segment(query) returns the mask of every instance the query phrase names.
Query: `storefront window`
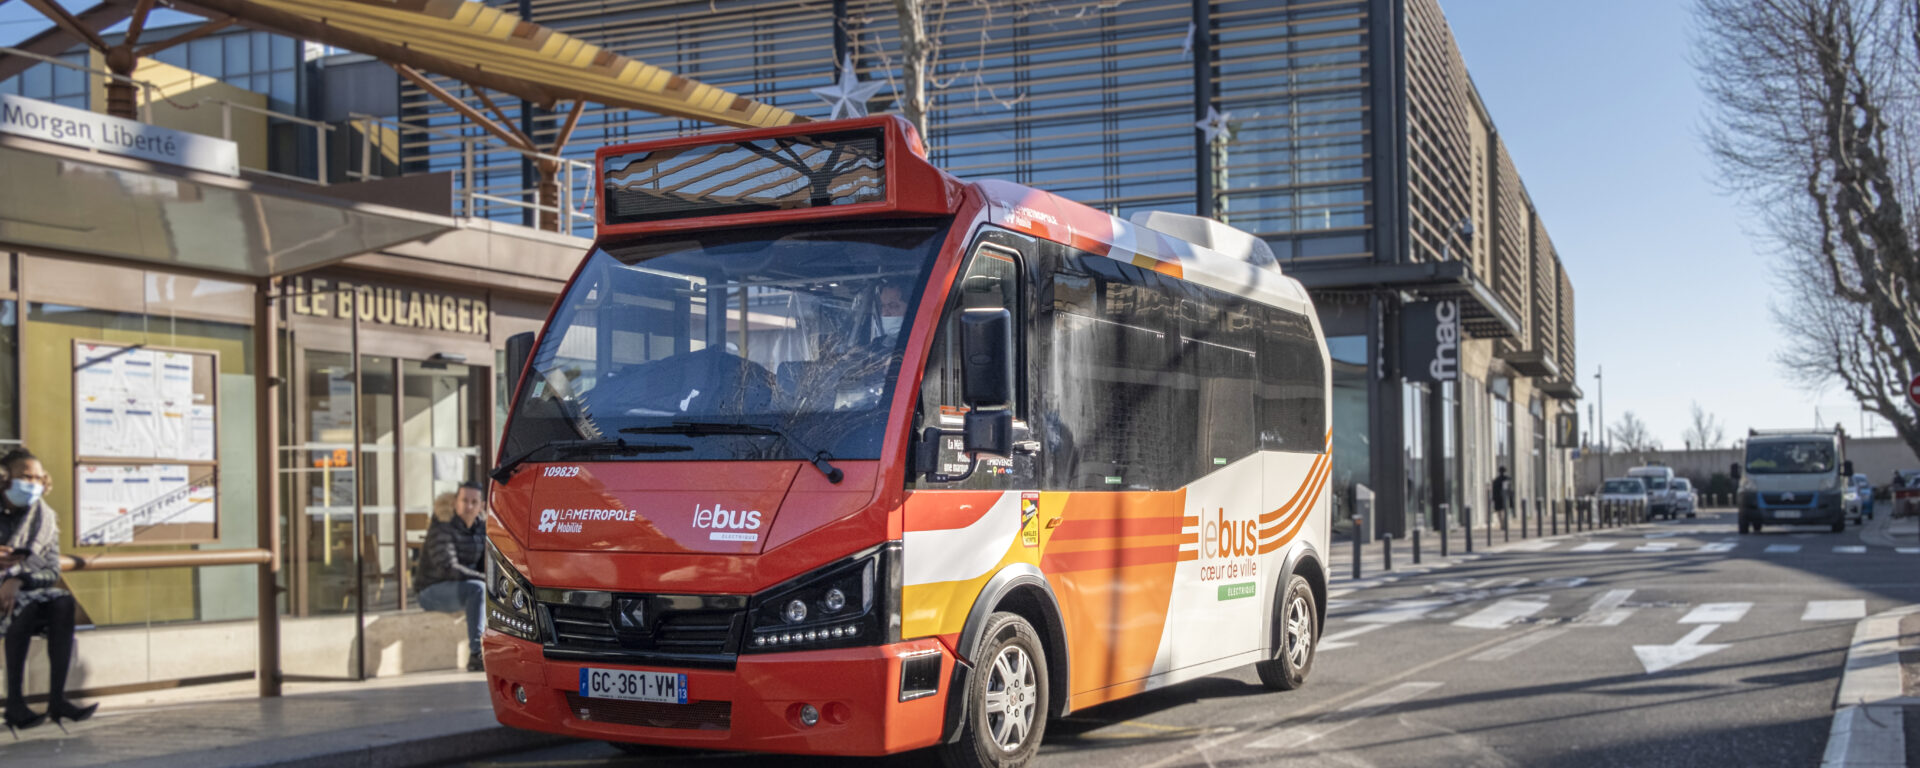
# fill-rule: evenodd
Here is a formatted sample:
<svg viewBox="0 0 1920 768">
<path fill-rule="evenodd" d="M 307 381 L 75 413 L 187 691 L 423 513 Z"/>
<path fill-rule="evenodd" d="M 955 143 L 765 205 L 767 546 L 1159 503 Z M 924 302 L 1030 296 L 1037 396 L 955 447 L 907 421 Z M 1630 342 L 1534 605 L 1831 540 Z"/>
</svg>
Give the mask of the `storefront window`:
<svg viewBox="0 0 1920 768">
<path fill-rule="evenodd" d="M 1537 396 L 1532 399 L 1530 410 L 1532 421 L 1533 436 L 1532 457 L 1534 468 L 1531 495 L 1536 500 L 1545 498 L 1548 494 L 1546 451 L 1547 432 L 1545 427 L 1544 404 L 1543 400 Z"/>
<path fill-rule="evenodd" d="M 1403 442 L 1403 459 L 1405 474 L 1405 525 L 1409 528 L 1424 528 L 1430 526 L 1428 490 L 1427 437 L 1427 388 L 1425 384 L 1409 382 L 1402 386 Z"/>
<path fill-rule="evenodd" d="M 1368 402 L 1369 371 L 1368 358 L 1368 336 L 1330 337 L 1327 342 L 1332 363 L 1333 409 L 1333 488 L 1336 500 L 1342 505 L 1349 503 L 1355 485 L 1372 486 L 1370 430 L 1371 424 Z M 1343 506 L 1335 514 L 1334 525 L 1336 530 L 1351 530 L 1350 509 Z"/>
</svg>

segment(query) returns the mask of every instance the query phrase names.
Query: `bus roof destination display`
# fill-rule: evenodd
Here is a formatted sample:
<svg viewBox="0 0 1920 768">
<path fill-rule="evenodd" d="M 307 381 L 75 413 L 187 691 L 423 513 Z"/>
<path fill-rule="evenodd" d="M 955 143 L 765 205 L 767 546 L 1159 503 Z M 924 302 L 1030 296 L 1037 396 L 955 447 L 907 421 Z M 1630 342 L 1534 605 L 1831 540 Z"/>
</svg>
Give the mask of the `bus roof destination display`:
<svg viewBox="0 0 1920 768">
<path fill-rule="evenodd" d="M 684 218 L 882 202 L 887 199 L 883 130 L 876 128 L 816 135 L 792 136 L 661 149 L 606 157 L 604 170 L 607 224 L 622 224 Z"/>
</svg>

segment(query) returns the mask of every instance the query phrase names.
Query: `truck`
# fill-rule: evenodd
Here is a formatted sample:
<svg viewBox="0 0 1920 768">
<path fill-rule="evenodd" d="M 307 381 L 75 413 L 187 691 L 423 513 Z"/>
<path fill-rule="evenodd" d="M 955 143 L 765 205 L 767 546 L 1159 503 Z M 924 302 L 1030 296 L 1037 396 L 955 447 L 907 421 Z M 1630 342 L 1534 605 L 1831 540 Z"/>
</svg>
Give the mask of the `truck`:
<svg viewBox="0 0 1920 768">
<path fill-rule="evenodd" d="M 1732 465 L 1731 473 L 1738 483 L 1738 533 L 1759 532 L 1764 525 L 1825 525 L 1838 534 L 1846 528 L 1844 492 L 1854 472 L 1852 462 L 1845 458 L 1845 433 L 1837 428 L 1831 430 L 1809 429 L 1750 430 L 1743 462 Z"/>
</svg>

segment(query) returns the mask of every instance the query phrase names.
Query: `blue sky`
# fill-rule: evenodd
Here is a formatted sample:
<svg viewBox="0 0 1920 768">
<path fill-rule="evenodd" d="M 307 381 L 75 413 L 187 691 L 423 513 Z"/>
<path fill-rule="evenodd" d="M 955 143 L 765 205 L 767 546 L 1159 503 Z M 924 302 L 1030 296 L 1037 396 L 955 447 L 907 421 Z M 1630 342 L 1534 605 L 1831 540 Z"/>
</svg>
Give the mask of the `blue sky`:
<svg viewBox="0 0 1920 768">
<path fill-rule="evenodd" d="M 1678 447 L 1694 400 L 1722 419 L 1732 437 L 1748 427 L 1809 426 L 1817 409 L 1822 421 L 1860 429 L 1859 409 L 1841 392 L 1807 393 L 1784 381 L 1774 356 L 1784 343 L 1768 312 L 1776 261 L 1746 229 L 1750 222 L 1737 202 L 1719 193 L 1699 138 L 1705 104 L 1687 57 L 1692 19 L 1683 0 L 1616 0 L 1606 3 L 1544 2 L 1537 0 L 1441 0 L 1466 62 L 1575 283 L 1580 383 L 1591 406 L 1600 400 L 1592 373 L 1604 366 L 1607 417 L 1633 410 L 1669 446 Z M 43 26 L 26 3 L 0 3 L 0 44 L 11 44 Z M 187 20 L 176 13 L 155 23 Z M 78 9 L 89 3 L 61 0 Z"/>
<path fill-rule="evenodd" d="M 1723 420 L 1731 437 L 1750 427 L 1811 426 L 1817 406 L 1821 421 L 1860 430 L 1859 408 L 1839 390 L 1814 395 L 1785 381 L 1775 356 L 1785 343 L 1769 312 L 1776 262 L 1738 202 L 1717 191 L 1714 168 L 1700 141 L 1707 106 L 1688 58 L 1692 24 L 1689 3 L 1676 0 L 1615 0 L 1605 3 L 1545 2 L 1538 0 L 1441 0 L 1465 61 L 1573 280 L 1576 299 L 1577 361 L 1588 405 L 1598 402 L 1595 367 L 1605 367 L 1605 409 L 1611 422 L 1630 409 L 1668 446 L 1679 448 L 1693 400 Z"/>
</svg>

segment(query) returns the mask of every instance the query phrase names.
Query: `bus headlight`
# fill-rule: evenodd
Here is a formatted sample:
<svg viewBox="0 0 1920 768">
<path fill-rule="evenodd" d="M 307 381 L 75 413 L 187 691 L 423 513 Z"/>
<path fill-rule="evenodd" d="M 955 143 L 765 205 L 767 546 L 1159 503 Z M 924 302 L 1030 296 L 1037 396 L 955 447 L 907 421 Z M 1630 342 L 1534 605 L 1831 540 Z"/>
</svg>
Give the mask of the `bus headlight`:
<svg viewBox="0 0 1920 768">
<path fill-rule="evenodd" d="M 898 630 L 897 610 L 893 606 L 898 580 L 892 572 L 891 547 L 883 546 L 802 576 L 755 596 L 749 609 L 750 621 L 748 636 L 741 649 L 745 652 L 764 652 L 869 645 L 885 641 Z"/>
<path fill-rule="evenodd" d="M 535 642 L 541 642 L 540 625 L 534 603 L 532 588 L 526 578 L 515 570 L 489 540 L 486 544 L 486 585 L 487 628 L 524 640 Z"/>
</svg>

